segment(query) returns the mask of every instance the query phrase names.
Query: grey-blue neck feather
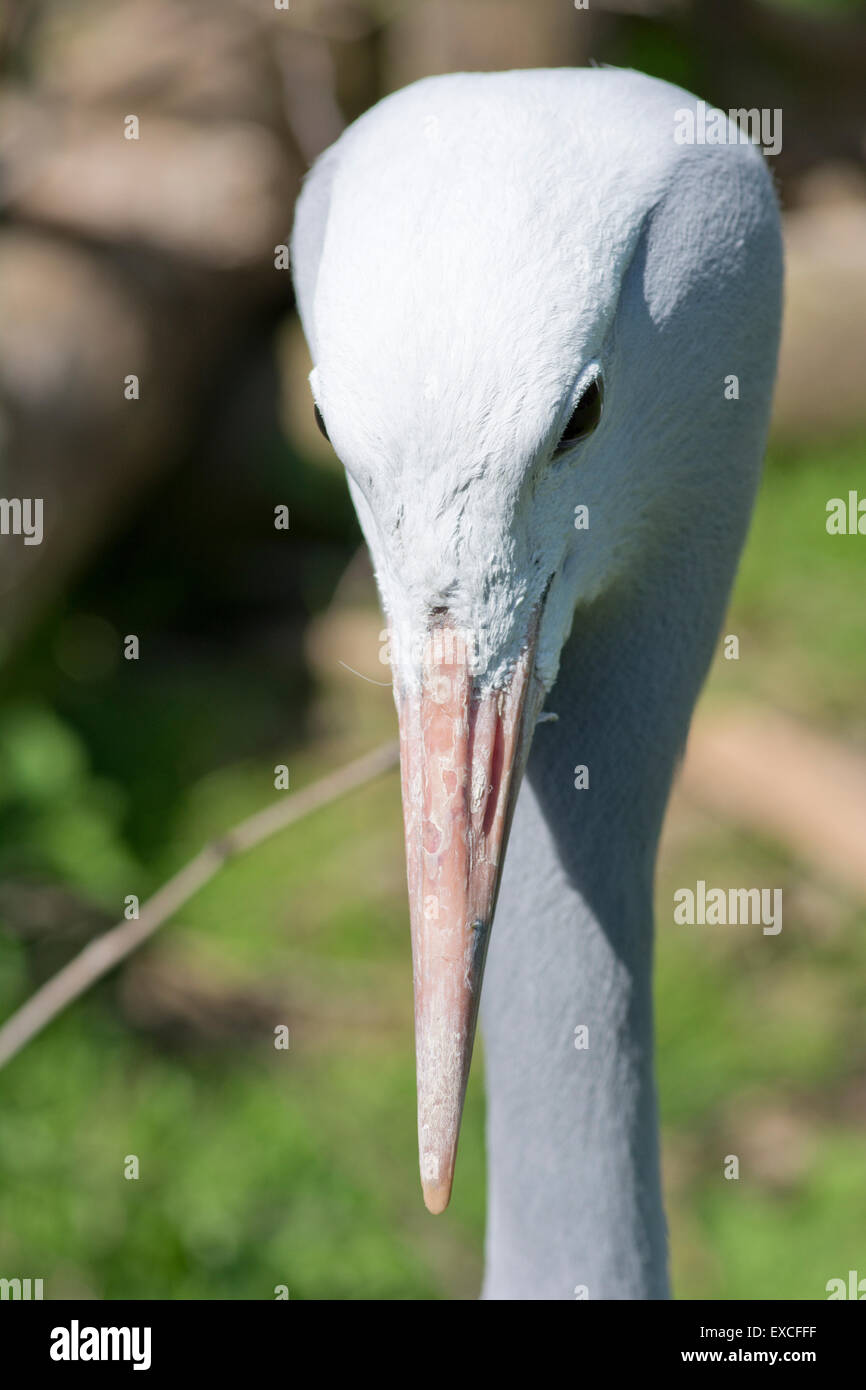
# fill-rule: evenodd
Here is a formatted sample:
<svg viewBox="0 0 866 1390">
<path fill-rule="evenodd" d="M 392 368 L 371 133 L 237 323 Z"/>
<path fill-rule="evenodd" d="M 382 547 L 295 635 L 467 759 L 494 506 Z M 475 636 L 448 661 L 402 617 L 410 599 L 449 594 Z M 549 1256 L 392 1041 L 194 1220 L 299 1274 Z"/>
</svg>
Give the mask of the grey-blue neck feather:
<svg viewBox="0 0 866 1390">
<path fill-rule="evenodd" d="M 672 201 L 656 211 L 630 270 L 617 319 L 617 388 L 649 425 L 624 442 L 636 478 L 663 459 L 669 494 L 659 494 L 629 579 L 579 608 L 547 706 L 560 717 L 537 729 L 508 849 L 481 1004 L 488 1097 L 488 1232 L 484 1298 L 645 1299 L 669 1296 L 665 1225 L 661 1194 L 652 1025 L 653 881 L 657 841 L 676 763 L 684 745 L 691 713 L 713 652 L 751 510 L 769 415 L 780 314 L 781 259 L 777 213 L 759 184 L 752 226 L 723 274 L 709 254 L 670 316 L 655 309 L 686 205 Z M 689 215 L 706 220 L 702 246 L 724 246 L 733 233 L 722 215 L 696 197 Z M 743 399 L 725 401 L 721 387 L 726 371 L 739 372 Z M 576 790 L 574 768 L 589 768 L 589 789 Z M 746 219 L 753 205 L 743 194 L 731 205 Z M 654 402 L 664 396 L 673 404 L 657 413 Z"/>
<path fill-rule="evenodd" d="M 629 649 L 628 630 L 638 616 L 624 607 L 618 632 L 615 613 L 594 613 L 590 622 L 575 624 L 549 704 L 559 721 L 539 726 L 513 826 L 482 999 L 488 1097 L 489 1198 L 485 1298 L 665 1298 L 667 1277 L 652 1061 L 652 863 L 669 769 L 676 753 L 671 720 L 659 729 L 648 701 L 638 712 L 623 691 L 639 689 L 636 642 Z M 575 790 L 575 767 L 589 768 L 589 789 Z M 615 665 L 604 658 L 612 643 L 619 656 Z M 647 782 L 647 750 L 657 774 Z M 629 718 L 629 709 L 643 716 L 639 724 Z"/>
</svg>

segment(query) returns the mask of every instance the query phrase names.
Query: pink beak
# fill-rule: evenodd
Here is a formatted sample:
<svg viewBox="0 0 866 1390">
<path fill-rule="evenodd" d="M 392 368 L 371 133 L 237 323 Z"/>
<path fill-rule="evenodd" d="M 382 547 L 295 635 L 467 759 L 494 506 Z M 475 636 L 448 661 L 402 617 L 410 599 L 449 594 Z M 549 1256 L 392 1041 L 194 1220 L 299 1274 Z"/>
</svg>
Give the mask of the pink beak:
<svg viewBox="0 0 866 1390">
<path fill-rule="evenodd" d="M 425 1204 L 432 1213 L 442 1213 L 450 1198 L 460 1124 L 470 1064 L 485 960 L 511 818 L 531 738 L 545 692 L 533 674 L 538 622 L 534 622 L 521 656 L 504 686 L 478 694 L 455 629 L 444 624 L 430 631 L 422 669 L 420 690 L 398 691 L 403 802 L 412 935 L 420 1173 Z"/>
</svg>

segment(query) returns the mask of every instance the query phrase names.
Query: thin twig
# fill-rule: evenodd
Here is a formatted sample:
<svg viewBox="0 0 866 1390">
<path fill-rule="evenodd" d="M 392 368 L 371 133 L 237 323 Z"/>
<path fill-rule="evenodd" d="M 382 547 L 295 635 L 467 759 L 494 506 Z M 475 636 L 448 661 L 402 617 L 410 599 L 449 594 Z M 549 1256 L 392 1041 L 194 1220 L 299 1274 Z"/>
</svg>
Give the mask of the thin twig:
<svg viewBox="0 0 866 1390">
<path fill-rule="evenodd" d="M 225 863 L 258 845 L 281 830 L 395 767 L 399 761 L 398 745 L 392 742 L 380 747 L 283 800 L 256 813 L 207 846 L 172 877 L 143 906 L 138 919 L 121 922 L 94 939 L 15 1012 L 0 1029 L 0 1064 L 1 1068 L 69 1004 L 136 949 L 215 876 Z"/>
</svg>

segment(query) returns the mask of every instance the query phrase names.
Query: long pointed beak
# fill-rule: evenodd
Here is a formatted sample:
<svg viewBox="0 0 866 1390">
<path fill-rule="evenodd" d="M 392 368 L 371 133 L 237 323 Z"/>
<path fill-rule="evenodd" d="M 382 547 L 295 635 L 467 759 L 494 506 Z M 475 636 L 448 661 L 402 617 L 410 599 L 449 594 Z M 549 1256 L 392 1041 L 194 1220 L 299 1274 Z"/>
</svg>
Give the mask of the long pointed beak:
<svg viewBox="0 0 866 1390">
<path fill-rule="evenodd" d="M 522 654 L 504 687 L 479 693 L 474 684 L 465 648 L 453 628 L 443 625 L 429 632 L 419 690 L 398 693 L 403 803 L 412 936 L 420 1172 L 425 1204 L 432 1213 L 442 1213 L 450 1198 L 461 1117 L 472 1052 L 485 961 L 507 839 L 515 802 L 544 691 L 533 673 L 538 619 L 534 617 Z"/>
</svg>

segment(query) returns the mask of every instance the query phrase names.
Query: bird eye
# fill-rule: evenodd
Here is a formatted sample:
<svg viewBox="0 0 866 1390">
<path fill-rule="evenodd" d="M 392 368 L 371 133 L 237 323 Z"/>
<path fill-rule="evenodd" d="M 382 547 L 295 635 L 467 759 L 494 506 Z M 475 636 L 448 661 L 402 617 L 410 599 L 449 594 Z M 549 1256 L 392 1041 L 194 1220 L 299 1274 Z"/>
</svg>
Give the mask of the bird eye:
<svg viewBox="0 0 866 1390">
<path fill-rule="evenodd" d="M 558 443 L 555 453 L 561 454 L 572 445 L 590 434 L 597 426 L 601 418 L 603 402 L 603 389 L 601 378 L 597 377 L 587 387 L 580 398 Z"/>
<path fill-rule="evenodd" d="M 323 437 L 330 442 L 328 432 L 321 412 L 318 406 L 314 404 L 314 412 L 316 423 Z"/>
</svg>

